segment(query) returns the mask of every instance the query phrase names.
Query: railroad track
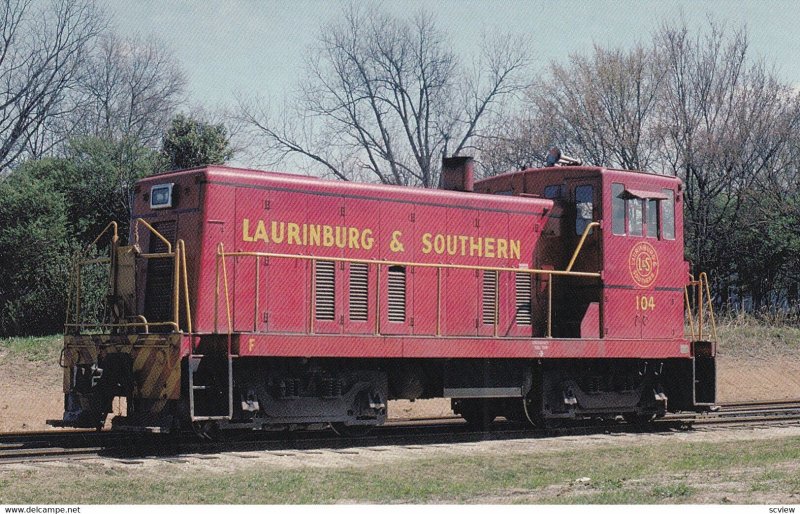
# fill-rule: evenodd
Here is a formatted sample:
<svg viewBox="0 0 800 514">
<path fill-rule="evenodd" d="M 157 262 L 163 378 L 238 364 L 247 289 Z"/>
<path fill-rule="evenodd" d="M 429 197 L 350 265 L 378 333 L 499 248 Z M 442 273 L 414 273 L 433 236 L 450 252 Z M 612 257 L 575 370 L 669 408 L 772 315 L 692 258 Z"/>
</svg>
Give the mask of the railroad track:
<svg viewBox="0 0 800 514">
<path fill-rule="evenodd" d="M 96 456 L 104 449 L 130 443 L 130 438 L 125 434 L 85 430 L 51 431 L 40 432 L 26 432 L 4 433 L 0 434 L 0 464 L 71 459 Z"/>
<path fill-rule="evenodd" d="M 381 446 L 403 446 L 466 443 L 490 440 L 507 440 L 610 433 L 661 432 L 719 429 L 742 425 L 749 426 L 800 423 L 800 401 L 781 401 L 777 402 L 745 402 L 722 404 L 717 411 L 701 414 L 672 414 L 648 424 L 638 426 L 611 420 L 603 422 L 578 422 L 542 429 L 535 429 L 508 422 L 499 422 L 486 431 L 477 431 L 470 427 L 458 416 L 438 418 L 394 420 L 375 430 L 368 436 L 357 438 L 345 438 L 337 436 L 330 431 L 286 432 L 247 432 L 228 434 L 218 442 L 199 442 L 193 439 L 179 438 L 156 434 L 133 434 L 103 431 L 64 431 L 24 432 L 0 434 L 0 464 L 72 460 L 101 456 L 122 459 L 131 459 L 148 457 L 165 458 L 188 454 L 211 454 L 227 452 L 313 450 L 340 450 Z"/>
</svg>

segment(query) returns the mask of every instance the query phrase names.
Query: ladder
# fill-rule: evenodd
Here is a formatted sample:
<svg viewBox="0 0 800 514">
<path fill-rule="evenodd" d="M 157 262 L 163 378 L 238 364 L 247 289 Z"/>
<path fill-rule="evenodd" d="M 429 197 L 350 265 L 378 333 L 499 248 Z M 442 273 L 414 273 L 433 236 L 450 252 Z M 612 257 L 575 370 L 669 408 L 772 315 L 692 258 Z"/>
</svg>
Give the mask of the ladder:
<svg viewBox="0 0 800 514">
<path fill-rule="evenodd" d="M 214 415 L 197 416 L 195 410 L 195 392 L 209 391 L 209 385 L 195 384 L 194 375 L 199 368 L 202 361 L 206 355 L 194 353 L 195 349 L 194 341 L 190 345 L 190 353 L 188 357 L 188 377 L 190 417 L 191 421 L 232 420 L 233 416 L 233 363 L 232 344 L 233 332 L 227 271 L 223 242 L 220 242 L 217 247 L 216 287 L 215 308 L 215 333 L 218 333 L 216 329 L 216 305 L 219 299 L 220 291 L 220 267 L 223 275 L 227 320 L 227 346 L 228 410 L 227 415 L 218 414 Z"/>
<path fill-rule="evenodd" d="M 196 415 L 196 401 L 195 396 L 196 392 L 205 391 L 211 391 L 212 387 L 206 384 L 197 384 L 195 380 L 195 374 L 199 368 L 202 361 L 206 356 L 202 354 L 190 353 L 187 360 L 188 368 L 189 404 L 191 421 L 230 420 L 233 418 L 233 357 L 229 348 L 227 355 L 227 399 L 228 407 L 227 414 L 203 415 L 200 416 Z"/>
</svg>

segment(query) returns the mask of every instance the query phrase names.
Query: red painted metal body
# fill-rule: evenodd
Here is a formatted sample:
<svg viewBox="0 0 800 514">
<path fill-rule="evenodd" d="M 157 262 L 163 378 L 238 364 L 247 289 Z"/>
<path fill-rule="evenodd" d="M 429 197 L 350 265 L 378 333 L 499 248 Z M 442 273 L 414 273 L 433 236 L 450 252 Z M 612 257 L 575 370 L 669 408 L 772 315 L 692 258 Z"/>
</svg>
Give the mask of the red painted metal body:
<svg viewBox="0 0 800 514">
<path fill-rule="evenodd" d="M 643 355 L 649 354 L 652 346 L 671 346 L 674 357 L 689 357 L 688 342 L 683 338 L 684 308 L 684 289 L 689 280 L 688 267 L 683 254 L 683 223 L 680 179 L 671 177 L 594 167 L 556 167 L 537 170 L 527 170 L 486 180 L 476 186 L 477 191 L 493 194 L 509 191 L 518 194 L 546 195 L 557 188 L 559 199 L 575 211 L 576 189 L 589 186 L 593 189 L 592 219 L 601 221 L 601 231 L 588 241 L 573 270 L 603 270 L 602 297 L 596 298 L 598 310 L 602 311 L 603 336 L 607 340 L 640 340 L 638 351 Z M 644 218 L 640 233 L 632 233 L 630 225 L 630 204 L 624 204 L 623 230 L 613 230 L 614 195 L 611 188 L 616 184 L 631 202 L 657 201 L 655 224 L 648 233 Z M 566 263 L 579 235 L 565 226 L 554 243 L 538 252 L 539 261 L 558 266 Z M 664 226 L 664 208 L 671 210 L 673 221 L 671 230 Z M 575 212 L 562 212 L 570 220 L 575 220 Z M 638 198 L 624 192 L 631 192 L 648 198 Z M 612 356 L 622 356 L 612 351 Z"/>
<path fill-rule="evenodd" d="M 102 426 L 116 396 L 127 397 L 127 415 L 115 418 L 118 428 L 168 431 L 212 422 L 228 428 L 297 427 L 328 423 L 335 427 L 382 424 L 390 399 L 451 398 L 453 411 L 478 424 L 498 416 L 540 424 L 546 419 L 620 415 L 647 420 L 671 410 L 705 410 L 715 402 L 715 341 L 703 338 L 703 297 L 711 297 L 706 279 L 692 280 L 683 257 L 682 185 L 676 178 L 595 167 L 567 166 L 524 170 L 473 182 L 471 159 L 451 158 L 443 161 L 442 188 L 437 190 L 322 180 L 294 175 L 215 166 L 166 173 L 141 180 L 136 187 L 130 245 L 123 246 L 112 236 L 110 256 L 85 262 L 108 265 L 111 323 L 88 324 L 77 301 L 65 344 L 65 414 L 59 426 Z M 689 289 L 696 291 L 698 322 L 690 321 L 690 340 L 684 334 L 684 297 L 692 306 Z"/>
<path fill-rule="evenodd" d="M 222 243 L 226 253 L 257 252 L 301 257 L 230 256 L 225 260 L 235 352 L 241 356 L 451 358 L 690 358 L 689 342 L 683 336 L 683 290 L 688 278 L 683 258 L 680 182 L 675 178 L 592 167 L 562 167 L 520 171 L 478 182 L 474 193 L 326 181 L 299 176 L 221 167 L 210 167 L 151 177 L 138 184 L 134 215 L 186 241 L 190 295 L 195 334 L 226 333 L 228 321 L 217 246 Z M 602 279 L 534 275 L 532 324 L 516 324 L 516 286 L 513 273 L 498 272 L 497 327 L 481 318 L 484 307 L 482 271 L 452 267 L 438 269 L 432 265 L 564 270 L 581 237 L 574 210 L 576 188 L 592 186 L 588 218 L 602 224 L 588 236 L 572 271 L 602 272 Z M 679 206 L 674 211 L 673 239 L 666 238 L 660 224 L 655 237 L 612 233 L 612 183 L 635 193 L 671 191 Z M 351 312 L 351 262 L 336 262 L 333 270 L 334 308 L 324 316 L 315 311 L 315 264 L 307 257 L 368 260 L 366 314 L 358 317 Z M 377 262 L 406 263 L 404 320 L 389 320 L 387 297 L 389 266 Z M 148 201 L 152 185 L 174 182 L 177 202 L 171 209 L 151 210 Z M 544 337 L 547 280 L 553 280 L 554 337 Z M 139 245 L 150 245 L 145 234 Z"/>
</svg>

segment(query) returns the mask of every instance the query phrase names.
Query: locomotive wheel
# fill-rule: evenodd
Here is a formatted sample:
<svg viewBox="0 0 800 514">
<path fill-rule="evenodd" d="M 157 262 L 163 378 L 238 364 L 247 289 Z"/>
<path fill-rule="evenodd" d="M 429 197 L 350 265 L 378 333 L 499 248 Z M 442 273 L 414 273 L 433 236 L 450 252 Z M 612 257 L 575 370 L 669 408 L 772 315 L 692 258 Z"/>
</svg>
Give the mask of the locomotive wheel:
<svg viewBox="0 0 800 514">
<path fill-rule="evenodd" d="M 487 403 L 479 401 L 471 401 L 467 404 L 466 400 L 461 413 L 462 417 L 472 429 L 483 430 L 488 428 L 495 419 L 496 415 Z"/>
<path fill-rule="evenodd" d="M 371 425 L 346 425 L 341 422 L 330 423 L 330 425 L 333 431 L 338 435 L 342 437 L 356 438 L 363 437 L 369 434 L 374 427 Z"/>
<path fill-rule="evenodd" d="M 515 402 L 515 405 L 506 407 L 502 414 L 507 420 L 514 423 L 518 423 L 527 424 L 529 423 L 523 407 L 522 403 Z"/>
<path fill-rule="evenodd" d="M 220 434 L 219 427 L 215 421 L 194 421 L 191 425 L 193 432 L 198 438 L 209 441 L 214 441 L 218 439 Z"/>
<path fill-rule="evenodd" d="M 529 395 L 522 398 L 522 408 L 526 419 L 530 425 L 536 428 L 547 428 L 547 423 L 541 412 L 537 407 L 537 402 Z"/>
<path fill-rule="evenodd" d="M 623 419 L 628 423 L 634 425 L 640 426 L 644 426 L 650 424 L 656 417 L 655 413 L 623 413 Z"/>
<path fill-rule="evenodd" d="M 493 421 L 496 417 L 483 412 L 477 412 L 475 413 L 471 412 L 469 413 L 462 413 L 461 415 L 465 420 L 470 427 L 477 430 L 487 430 Z"/>
</svg>

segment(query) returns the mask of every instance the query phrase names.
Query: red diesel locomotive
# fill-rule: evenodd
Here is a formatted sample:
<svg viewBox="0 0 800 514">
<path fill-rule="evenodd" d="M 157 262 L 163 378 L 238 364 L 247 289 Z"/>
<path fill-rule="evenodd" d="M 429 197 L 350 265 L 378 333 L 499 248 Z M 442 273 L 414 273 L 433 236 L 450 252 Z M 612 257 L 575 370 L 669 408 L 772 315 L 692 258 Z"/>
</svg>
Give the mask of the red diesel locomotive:
<svg viewBox="0 0 800 514">
<path fill-rule="evenodd" d="M 708 410 L 715 402 L 715 343 L 702 317 L 708 282 L 692 279 L 683 256 L 682 185 L 678 178 L 587 166 L 561 166 L 522 170 L 473 183 L 471 158 L 450 158 L 443 163 L 442 186 L 437 190 L 331 181 L 293 175 L 215 166 L 167 173 L 142 179 L 136 187 L 130 245 L 121 245 L 113 222 L 96 242 L 110 240 L 108 257 L 85 259 L 77 265 L 61 363 L 64 368 L 65 413 L 57 426 L 101 427 L 117 397 L 126 397 L 125 412 L 112 418 L 114 429 L 168 431 L 189 426 L 263 429 L 332 425 L 337 432 L 357 431 L 385 421 L 388 399 L 450 398 L 455 412 L 480 425 L 498 416 L 540 424 L 559 418 L 624 416 L 628 420 L 647 420 L 674 410 Z M 81 287 L 84 275 L 91 266 L 108 266 L 107 320 L 90 322 Z M 685 335 L 686 308 L 690 327 Z"/>
</svg>

